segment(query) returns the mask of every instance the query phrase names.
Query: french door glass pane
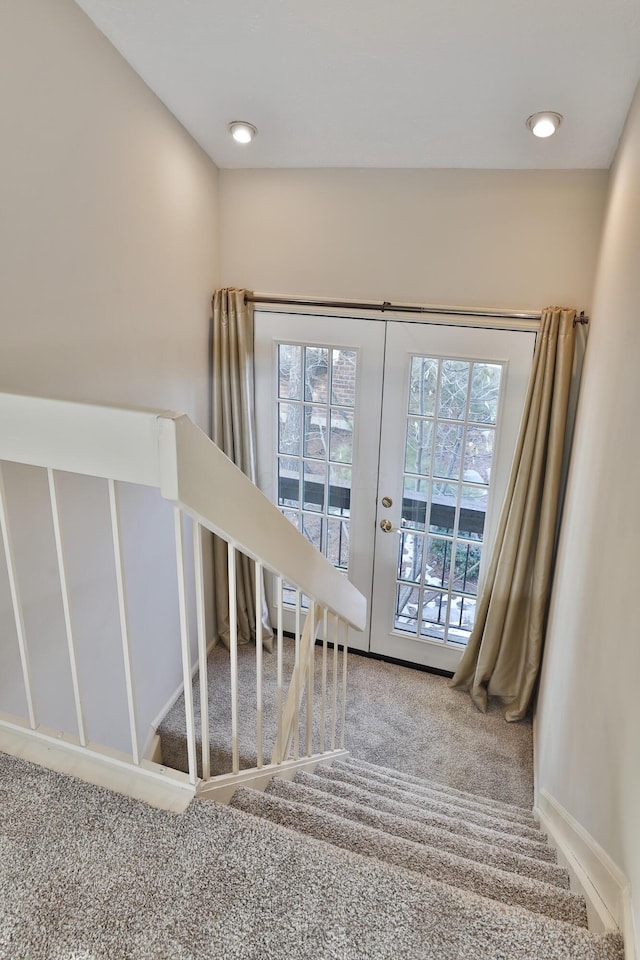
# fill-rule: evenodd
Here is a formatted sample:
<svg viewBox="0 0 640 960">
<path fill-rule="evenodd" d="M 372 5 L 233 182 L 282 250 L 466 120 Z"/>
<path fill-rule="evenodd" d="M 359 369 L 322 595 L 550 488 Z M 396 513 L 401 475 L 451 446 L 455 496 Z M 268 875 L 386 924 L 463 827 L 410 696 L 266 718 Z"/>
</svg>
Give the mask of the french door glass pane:
<svg viewBox="0 0 640 960">
<path fill-rule="evenodd" d="M 283 402 L 278 403 L 279 416 L 278 421 L 278 452 L 282 454 L 292 454 L 296 456 L 300 455 L 301 430 L 300 419 L 300 408 L 298 404 Z"/>
<path fill-rule="evenodd" d="M 482 540 L 484 533 L 484 525 L 487 507 L 488 495 L 488 486 L 473 485 L 462 485 L 458 531 L 459 536 L 472 540 Z"/>
<path fill-rule="evenodd" d="M 431 471 L 433 429 L 432 420 L 409 418 L 407 422 L 407 441 L 405 451 L 405 472 L 429 477 Z"/>
<path fill-rule="evenodd" d="M 465 644 L 473 627 L 490 478 L 495 444 L 495 430 L 502 378 L 502 364 L 422 356 L 411 357 L 409 397 L 406 412 L 403 495 L 394 624 L 397 631 L 446 643 Z"/>
<path fill-rule="evenodd" d="M 332 360 L 331 385 L 331 404 L 336 405 L 354 407 L 356 392 L 356 374 L 357 354 L 355 350 L 333 348 L 331 352 Z"/>
<path fill-rule="evenodd" d="M 426 505 L 430 481 L 411 476 L 404 476 L 401 522 L 402 527 L 424 530 L 425 525 Z"/>
<path fill-rule="evenodd" d="M 466 407 L 470 366 L 469 362 L 451 359 L 441 361 L 440 366 L 439 400 L 438 409 L 439 419 L 464 420 Z"/>
<path fill-rule="evenodd" d="M 453 536 L 455 524 L 457 493 L 457 484 L 434 482 L 432 487 L 429 514 L 429 532 L 439 534 Z"/>
<path fill-rule="evenodd" d="M 299 400 L 301 396 L 301 368 L 302 348 L 296 345 L 280 344 L 278 350 L 278 397 L 283 398 L 289 398 Z"/>
<path fill-rule="evenodd" d="M 332 461 L 351 464 L 353 455 L 353 413 L 342 409 L 331 409 L 330 449 L 329 456 Z"/>
<path fill-rule="evenodd" d="M 344 517 L 349 517 L 350 513 L 350 500 L 352 471 L 350 466 L 339 465 L 330 463 L 329 466 L 329 488 L 330 494 L 328 506 L 328 512 L 333 515 L 338 515 Z"/>
<path fill-rule="evenodd" d="M 405 584 L 398 584 L 396 594 L 396 605 L 394 623 L 396 629 L 415 635 L 416 631 L 417 617 L 417 613 L 419 606 L 420 590 Z"/>
<path fill-rule="evenodd" d="M 415 583 L 421 583 L 423 545 L 424 539 L 423 535 L 405 532 L 401 532 L 400 541 L 400 553 L 398 566 L 399 572 L 399 579 Z"/>
<path fill-rule="evenodd" d="M 435 426 L 435 449 L 433 473 L 435 477 L 458 480 L 459 476 L 463 437 L 463 427 L 441 422 Z"/>
<path fill-rule="evenodd" d="M 327 402 L 328 352 L 326 348 L 306 346 L 304 350 L 304 364 L 305 382 L 304 401 Z"/>
<path fill-rule="evenodd" d="M 299 508 L 300 504 L 300 460 L 292 457 L 278 457 L 278 506 L 283 507 Z"/>
<path fill-rule="evenodd" d="M 305 460 L 303 463 L 303 508 L 306 510 L 316 511 L 323 514 L 325 509 L 326 462 L 311 461 Z"/>
<path fill-rule="evenodd" d="M 357 383 L 358 350 L 337 347 L 279 343 L 277 348 L 278 364 L 277 380 L 278 432 L 278 503 L 284 514 L 334 566 L 346 573 L 349 568 L 349 545 L 353 451 L 354 411 Z M 285 594 L 285 602 L 291 602 L 290 589 Z"/>
<path fill-rule="evenodd" d="M 435 409 L 438 372 L 438 362 L 432 359 L 421 357 L 413 357 L 411 363 L 409 398 L 409 413 L 421 416 L 433 416 Z"/>
<path fill-rule="evenodd" d="M 326 556 L 335 567 L 342 570 L 347 571 L 349 564 L 349 524 L 347 519 L 333 518 L 327 519 L 327 545 Z"/>
<path fill-rule="evenodd" d="M 469 410 L 469 419 L 476 422 L 495 424 L 496 423 L 502 372 L 502 365 L 477 362 L 473 366 L 473 374 L 471 382 L 471 392 Z"/>
<path fill-rule="evenodd" d="M 495 429 L 488 427 L 479 428 L 468 426 L 463 462 L 464 480 L 489 484 L 491 465 L 493 455 L 495 436 Z"/>
</svg>

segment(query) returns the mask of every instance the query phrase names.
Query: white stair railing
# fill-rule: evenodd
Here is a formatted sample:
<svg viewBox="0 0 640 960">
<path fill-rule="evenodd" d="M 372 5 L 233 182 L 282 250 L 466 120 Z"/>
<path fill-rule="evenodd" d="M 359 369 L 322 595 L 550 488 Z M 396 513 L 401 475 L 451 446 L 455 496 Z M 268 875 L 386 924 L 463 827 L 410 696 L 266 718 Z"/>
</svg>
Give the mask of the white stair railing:
<svg viewBox="0 0 640 960">
<path fill-rule="evenodd" d="M 0 393 L 0 460 L 46 469 L 77 731 L 51 730 L 40 724 L 32 681 L 29 646 L 12 535 L 9 505 L 0 469 L 0 524 L 28 718 L 0 713 L 0 748 L 48 763 L 66 770 L 64 756 L 70 756 L 73 773 L 166 806 L 182 806 L 197 791 L 225 799 L 240 781 L 268 779 L 272 774 L 335 756 L 344 746 L 347 636 L 349 628 L 364 629 L 366 600 L 186 416 L 159 410 L 135 410 Z M 121 481 L 155 488 L 174 506 L 174 529 L 180 633 L 179 642 L 186 720 L 187 772 L 173 771 L 142 757 L 138 738 L 136 681 L 130 633 L 127 584 L 123 554 L 118 485 Z M 57 470 L 106 480 L 110 518 L 110 547 L 114 556 L 119 630 L 131 748 L 126 754 L 91 742 L 87 733 L 74 625 L 74 605 L 69 586 L 62 515 L 57 488 Z M 240 553 L 255 566 L 256 637 L 261 636 L 263 570 L 276 576 L 276 633 L 277 693 L 275 746 L 270 764 L 264 764 L 263 650 L 258 642 L 255 651 L 256 735 L 254 767 L 240 770 L 238 628 L 235 603 L 230 603 L 231 771 L 213 776 L 210 761 L 212 734 L 208 713 L 206 591 L 202 543 L 203 529 L 227 541 L 230 596 L 235 596 L 236 565 Z M 283 586 L 295 589 L 294 668 L 286 685 L 283 670 Z M 192 686 L 192 656 L 190 596 L 194 597 L 200 696 L 200 766 L 197 754 L 197 727 Z M 184 525 L 190 521 L 193 527 L 193 581 L 189 578 Z M 314 677 L 314 646 L 319 629 L 323 635 L 318 697 Z M 316 751 L 314 741 L 314 706 L 319 708 L 320 733 Z M 306 697 L 306 738 L 302 751 L 300 723 Z M 339 646 L 343 648 L 342 696 L 338 690 Z M 333 642 L 332 679 L 328 679 L 328 643 Z M 303 596 L 309 606 L 301 633 Z"/>
</svg>

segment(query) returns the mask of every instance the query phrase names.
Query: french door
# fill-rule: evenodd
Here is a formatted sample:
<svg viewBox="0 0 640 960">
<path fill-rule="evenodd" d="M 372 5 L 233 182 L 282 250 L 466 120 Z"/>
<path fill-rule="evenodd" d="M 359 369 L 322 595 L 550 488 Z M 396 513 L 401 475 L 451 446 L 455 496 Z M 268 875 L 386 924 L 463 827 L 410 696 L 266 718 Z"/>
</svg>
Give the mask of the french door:
<svg viewBox="0 0 640 960">
<path fill-rule="evenodd" d="M 455 670 L 473 625 L 475 608 L 506 487 L 529 376 L 535 333 L 466 327 L 443 324 L 296 315 L 256 312 L 256 392 L 259 485 L 287 516 L 368 598 L 368 622 L 365 634 L 350 633 L 352 647 L 440 669 Z M 285 617 L 285 629 L 294 629 L 294 606 Z M 294 590 L 285 586 L 285 601 L 295 602 Z"/>
</svg>

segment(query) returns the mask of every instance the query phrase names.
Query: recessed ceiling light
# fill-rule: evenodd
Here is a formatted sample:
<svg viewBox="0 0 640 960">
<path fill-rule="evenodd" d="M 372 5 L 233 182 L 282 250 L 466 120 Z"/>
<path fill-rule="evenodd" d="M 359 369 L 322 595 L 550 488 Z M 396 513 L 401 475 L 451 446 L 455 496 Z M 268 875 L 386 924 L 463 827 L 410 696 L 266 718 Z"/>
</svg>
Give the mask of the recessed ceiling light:
<svg viewBox="0 0 640 960">
<path fill-rule="evenodd" d="M 229 124 L 228 128 L 232 136 L 237 142 L 245 144 L 251 142 L 251 141 L 257 133 L 257 128 L 253 125 L 247 122 L 241 121 L 234 121 Z"/>
<path fill-rule="evenodd" d="M 536 137 L 545 138 L 552 136 L 556 131 L 564 118 L 559 113 L 550 111 L 545 111 L 536 113 L 529 117 L 526 122 L 527 126 Z"/>
</svg>

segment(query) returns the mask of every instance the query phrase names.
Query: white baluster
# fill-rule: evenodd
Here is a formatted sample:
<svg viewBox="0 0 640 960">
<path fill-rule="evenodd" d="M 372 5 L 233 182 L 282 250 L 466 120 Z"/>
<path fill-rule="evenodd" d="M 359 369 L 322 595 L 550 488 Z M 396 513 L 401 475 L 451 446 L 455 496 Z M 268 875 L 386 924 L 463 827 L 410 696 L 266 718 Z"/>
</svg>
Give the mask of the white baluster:
<svg viewBox="0 0 640 960">
<path fill-rule="evenodd" d="M 333 616 L 332 621 L 333 627 L 332 631 L 333 643 L 333 666 L 332 689 L 331 741 L 331 750 L 335 750 L 336 738 L 337 712 L 338 671 L 338 658 L 339 634 L 338 636 L 339 622 L 337 617 Z"/>
<path fill-rule="evenodd" d="M 188 764 L 190 782 L 195 784 L 197 779 L 197 768 L 195 726 L 192 682 L 190 642 L 188 617 L 186 572 L 184 560 L 184 548 L 181 511 L 175 506 L 174 511 L 174 522 L 176 554 L 181 644 L 186 727 L 187 731 L 187 742 Z"/>
<path fill-rule="evenodd" d="M 311 623 L 309 657 L 307 663 L 308 672 L 307 675 L 307 716 L 306 749 L 307 756 L 311 756 L 313 751 L 313 718 L 314 696 L 314 666 L 315 642 L 317 630 L 316 611 L 315 602 L 310 601 L 307 617 L 311 618 Z"/>
<path fill-rule="evenodd" d="M 283 594 L 281 577 L 277 577 L 276 581 L 277 601 L 277 750 L 280 763 L 286 758 L 282 755 L 284 751 L 283 736 L 283 700 L 282 677 L 283 671 L 282 667 L 283 645 L 283 607 L 282 598 Z"/>
<path fill-rule="evenodd" d="M 322 658 L 321 697 L 320 741 L 320 752 L 325 753 L 326 737 L 326 733 L 325 729 L 326 721 L 326 703 L 327 681 L 327 662 L 328 640 L 328 609 L 325 607 L 323 611 L 323 635 Z"/>
<path fill-rule="evenodd" d="M 341 726 L 340 747 L 344 750 L 345 740 L 346 714 L 347 678 L 347 660 L 348 638 L 348 624 L 343 621 L 343 664 L 342 687 L 342 705 Z"/>
<path fill-rule="evenodd" d="M 257 767 L 263 767 L 263 647 L 262 640 L 263 576 L 263 568 L 261 563 L 256 560 L 254 569 L 255 581 L 255 604 L 256 608 L 255 617 L 256 643 L 256 743 Z"/>
<path fill-rule="evenodd" d="M 300 646 L 301 630 L 300 626 L 301 620 L 301 594 L 298 588 L 296 594 L 295 627 L 295 663 L 294 661 L 295 691 L 294 726 L 294 759 L 299 759 L 300 749 L 299 711 L 301 690 L 300 675 Z"/>
<path fill-rule="evenodd" d="M 30 663 L 16 569 L 8 515 L 7 504 L 2 469 L 0 464 L 0 526 L 2 535 L 17 637 L 30 726 L 34 730 L 37 726 L 37 721 L 32 689 Z"/>
<path fill-rule="evenodd" d="M 208 669 L 205 603 L 204 574 L 202 544 L 202 526 L 197 522 L 193 522 L 194 553 L 194 566 L 196 598 L 200 700 L 202 777 L 206 782 L 210 777 L 210 748 L 209 725 L 208 692 Z"/>
<path fill-rule="evenodd" d="M 108 488 L 113 547 L 116 577 L 119 615 L 129 721 L 132 755 L 133 762 L 137 765 L 140 761 L 137 728 L 135 693 L 133 678 L 133 668 L 129 637 L 129 629 L 120 524 L 119 505 L 117 488 L 113 479 L 108 479 Z"/>
<path fill-rule="evenodd" d="M 238 645 L 237 610 L 236 570 L 236 549 L 232 544 L 228 544 L 228 566 L 229 600 L 230 652 L 231 682 L 231 710 L 232 732 L 232 772 L 236 775 L 239 771 L 239 745 L 238 722 Z"/>
<path fill-rule="evenodd" d="M 80 689 L 77 657 L 65 562 L 61 520 L 54 473 L 51 468 L 47 468 L 50 498 L 60 583 L 68 651 L 69 657 L 75 708 L 79 739 L 82 746 L 87 746 L 87 741 L 84 714 Z"/>
</svg>

